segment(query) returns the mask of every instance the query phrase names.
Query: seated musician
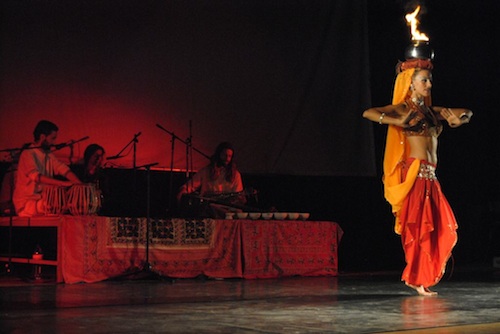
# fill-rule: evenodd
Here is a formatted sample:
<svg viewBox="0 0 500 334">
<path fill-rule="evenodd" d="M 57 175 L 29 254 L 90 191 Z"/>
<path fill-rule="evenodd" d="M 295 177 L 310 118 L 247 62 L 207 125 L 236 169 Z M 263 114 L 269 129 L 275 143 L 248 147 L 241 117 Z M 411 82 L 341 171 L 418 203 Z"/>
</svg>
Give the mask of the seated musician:
<svg viewBox="0 0 500 334">
<path fill-rule="evenodd" d="M 104 148 L 98 144 L 94 143 L 87 146 L 84 152 L 83 161 L 80 162 L 71 166 L 72 171 L 74 172 L 81 181 L 87 184 L 93 184 L 99 194 L 101 201 L 101 207 L 99 211 L 100 215 L 105 215 L 109 213 L 108 211 L 110 199 L 110 187 L 108 179 L 103 167 L 105 152 Z"/>
<path fill-rule="evenodd" d="M 67 165 L 57 159 L 51 150 L 55 143 L 58 131 L 58 127 L 50 121 L 42 120 L 37 125 L 34 130 L 34 142 L 20 154 L 13 198 L 14 205 L 18 216 L 32 216 L 45 213 L 45 199 L 42 198 L 42 193 L 43 187 L 48 186 L 68 187 L 72 185 L 82 183 L 79 179 L 70 169 Z M 64 177 L 64 180 L 57 179 L 56 176 Z"/>
<path fill-rule="evenodd" d="M 102 169 L 104 158 L 105 151 L 103 147 L 97 144 L 91 144 L 86 147 L 84 153 L 83 162 L 80 164 L 71 165 L 72 169 L 82 182 L 87 183 L 94 183 L 98 188 L 101 176 L 102 178 Z"/>
<path fill-rule="evenodd" d="M 217 147 L 210 160 L 209 164 L 201 169 L 185 184 L 180 189 L 177 196 L 179 205 L 184 195 L 194 195 L 209 203 L 210 213 L 202 213 L 202 215 L 214 218 L 225 218 L 225 212 L 232 211 L 241 211 L 240 209 L 246 202 L 241 175 L 234 162 L 234 150 L 231 144 L 227 142 L 222 142 Z"/>
</svg>

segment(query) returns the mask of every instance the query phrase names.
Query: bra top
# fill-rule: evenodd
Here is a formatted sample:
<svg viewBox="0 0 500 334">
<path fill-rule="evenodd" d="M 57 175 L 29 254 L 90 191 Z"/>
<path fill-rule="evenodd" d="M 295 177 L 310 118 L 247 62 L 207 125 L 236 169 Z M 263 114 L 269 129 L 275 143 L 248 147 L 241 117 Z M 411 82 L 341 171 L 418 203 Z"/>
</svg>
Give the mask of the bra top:
<svg viewBox="0 0 500 334">
<path fill-rule="evenodd" d="M 427 106 L 423 105 L 420 106 L 414 102 L 410 98 L 404 102 L 410 109 L 411 114 L 414 116 L 409 123 L 410 126 L 402 129 L 403 136 L 439 136 L 442 131 L 443 127 L 434 111 Z"/>
</svg>

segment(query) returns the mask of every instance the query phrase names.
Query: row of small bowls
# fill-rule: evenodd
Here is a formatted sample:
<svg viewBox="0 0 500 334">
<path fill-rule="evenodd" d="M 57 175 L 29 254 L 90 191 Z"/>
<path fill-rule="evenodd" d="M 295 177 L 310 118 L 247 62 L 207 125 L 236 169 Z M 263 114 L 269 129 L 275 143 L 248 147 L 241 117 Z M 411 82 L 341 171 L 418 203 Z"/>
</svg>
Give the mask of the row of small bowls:
<svg viewBox="0 0 500 334">
<path fill-rule="evenodd" d="M 226 219 L 235 219 L 233 218 L 242 219 L 247 219 L 249 218 L 254 220 L 261 219 L 270 220 L 268 219 L 283 220 L 287 219 L 290 220 L 296 220 L 298 219 L 303 220 L 307 220 L 311 214 L 307 213 L 287 212 L 266 212 L 262 213 L 258 212 L 226 212 Z"/>
</svg>

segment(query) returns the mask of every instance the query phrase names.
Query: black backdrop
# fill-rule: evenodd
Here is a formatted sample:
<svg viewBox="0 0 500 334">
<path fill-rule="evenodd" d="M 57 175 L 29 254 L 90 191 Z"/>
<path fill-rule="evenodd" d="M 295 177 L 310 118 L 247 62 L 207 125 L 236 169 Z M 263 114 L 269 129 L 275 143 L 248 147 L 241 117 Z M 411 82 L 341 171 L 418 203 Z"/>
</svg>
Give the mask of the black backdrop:
<svg viewBox="0 0 500 334">
<path fill-rule="evenodd" d="M 170 136 L 154 125 L 159 124 L 184 140 L 191 136 L 195 148 L 209 156 L 220 141 L 231 140 L 237 149 L 237 160 L 243 172 L 307 175 L 371 175 L 375 173 L 371 126 L 360 117 L 361 111 L 369 105 L 367 16 L 365 1 L 207 1 L 195 0 L 163 1 L 16 1 L 2 1 L 2 61 L 0 141 L 2 147 L 16 147 L 31 139 L 32 128 L 41 117 L 51 119 L 59 125 L 61 141 L 90 136 L 90 141 L 102 144 L 110 156 L 118 153 L 135 133 L 141 133 L 136 156 L 136 165 L 158 162 L 160 167 L 169 168 L 171 160 Z M 191 168 L 181 141 L 175 149 L 174 169 Z M 59 152 L 62 158 L 79 159 L 85 143 L 69 156 L 69 150 Z M 192 168 L 197 169 L 208 161 L 194 150 Z M 123 167 L 132 166 L 133 154 L 129 149 L 125 158 L 114 162 Z"/>
</svg>

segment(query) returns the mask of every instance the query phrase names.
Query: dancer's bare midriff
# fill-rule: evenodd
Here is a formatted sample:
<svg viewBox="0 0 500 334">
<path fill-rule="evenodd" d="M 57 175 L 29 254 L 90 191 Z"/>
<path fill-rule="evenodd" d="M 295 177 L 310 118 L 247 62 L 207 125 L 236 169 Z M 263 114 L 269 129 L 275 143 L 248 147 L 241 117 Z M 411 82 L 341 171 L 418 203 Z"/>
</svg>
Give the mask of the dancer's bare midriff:
<svg viewBox="0 0 500 334">
<path fill-rule="evenodd" d="M 437 136 L 406 136 L 411 148 L 410 157 L 412 157 L 421 160 L 426 160 L 430 163 L 437 164 L 437 145 L 438 141 Z"/>
</svg>

